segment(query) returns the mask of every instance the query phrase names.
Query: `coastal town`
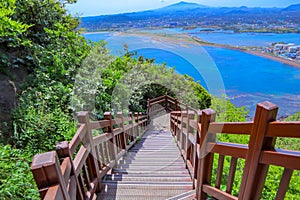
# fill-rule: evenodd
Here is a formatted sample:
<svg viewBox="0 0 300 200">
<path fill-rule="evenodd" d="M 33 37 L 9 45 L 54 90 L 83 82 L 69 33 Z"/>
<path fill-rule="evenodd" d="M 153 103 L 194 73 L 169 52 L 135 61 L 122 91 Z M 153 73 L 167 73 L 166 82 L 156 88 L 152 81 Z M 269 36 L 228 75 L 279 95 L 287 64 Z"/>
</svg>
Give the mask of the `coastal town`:
<svg viewBox="0 0 300 200">
<path fill-rule="evenodd" d="M 266 53 L 280 57 L 286 59 L 293 61 L 299 62 L 300 64 L 300 45 L 299 45 L 292 43 L 287 43 L 289 44 L 283 43 L 275 43 L 271 45 L 271 46 L 263 48 L 264 53 Z"/>
</svg>

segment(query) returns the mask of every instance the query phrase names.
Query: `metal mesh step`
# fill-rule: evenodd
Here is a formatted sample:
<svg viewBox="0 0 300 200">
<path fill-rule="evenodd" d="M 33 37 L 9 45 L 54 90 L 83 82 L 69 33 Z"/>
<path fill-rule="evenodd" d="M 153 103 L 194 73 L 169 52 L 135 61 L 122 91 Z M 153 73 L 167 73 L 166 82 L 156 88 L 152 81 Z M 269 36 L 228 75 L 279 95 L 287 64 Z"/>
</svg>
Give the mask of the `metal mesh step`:
<svg viewBox="0 0 300 200">
<path fill-rule="evenodd" d="M 164 177 L 160 176 L 153 176 L 143 177 L 135 176 L 137 177 L 132 176 L 120 175 L 112 174 L 114 175 L 107 175 L 105 178 L 105 180 L 125 181 L 142 181 L 147 182 L 145 181 L 168 182 L 190 182 L 191 180 L 192 179 L 188 176 L 181 176 L 177 177 L 169 176 Z"/>
<path fill-rule="evenodd" d="M 106 175 L 103 181 L 103 188 L 97 199 L 110 200 L 131 200 L 140 199 L 144 200 L 175 199 L 191 199 L 188 192 L 193 189 L 193 184 L 192 180 L 176 144 L 170 132 L 164 131 L 155 131 L 153 132 L 147 132 L 138 144 L 134 145 L 132 149 L 121 159 L 118 162 L 117 166 L 114 167 L 111 175 Z"/>
</svg>

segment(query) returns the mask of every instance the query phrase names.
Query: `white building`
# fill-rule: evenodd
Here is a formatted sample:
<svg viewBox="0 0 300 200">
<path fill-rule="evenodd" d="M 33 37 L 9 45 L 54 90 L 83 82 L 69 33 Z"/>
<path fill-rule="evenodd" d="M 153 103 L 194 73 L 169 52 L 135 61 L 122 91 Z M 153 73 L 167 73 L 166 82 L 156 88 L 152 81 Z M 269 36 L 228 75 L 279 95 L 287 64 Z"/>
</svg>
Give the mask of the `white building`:
<svg viewBox="0 0 300 200">
<path fill-rule="evenodd" d="M 300 51 L 300 45 L 296 45 L 298 46 L 291 46 L 288 48 L 288 52 L 291 53 L 298 53 L 296 52 Z"/>
</svg>

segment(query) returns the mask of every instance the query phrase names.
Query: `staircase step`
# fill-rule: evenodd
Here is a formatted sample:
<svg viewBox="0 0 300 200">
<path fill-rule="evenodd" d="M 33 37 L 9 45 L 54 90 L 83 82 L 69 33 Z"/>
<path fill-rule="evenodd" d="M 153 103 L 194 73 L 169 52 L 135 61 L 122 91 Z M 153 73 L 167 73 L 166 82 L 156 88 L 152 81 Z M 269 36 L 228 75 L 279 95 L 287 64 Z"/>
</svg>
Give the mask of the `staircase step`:
<svg viewBox="0 0 300 200">
<path fill-rule="evenodd" d="M 142 200 L 140 199 L 147 200 L 164 200 L 169 198 L 175 195 L 178 195 L 186 192 L 187 190 L 182 189 L 176 190 L 157 190 L 149 189 L 145 190 L 135 189 L 123 189 L 109 188 L 107 187 L 99 194 L 97 200 Z"/>
<path fill-rule="evenodd" d="M 186 191 L 191 190 L 193 189 L 191 184 L 184 183 L 184 184 L 146 184 L 147 183 L 141 184 L 125 184 L 120 182 L 120 183 L 117 184 L 113 183 L 105 183 L 104 185 L 110 189 L 128 189 L 126 190 L 138 189 L 141 191 L 139 192 L 146 190 L 155 190 L 159 191 L 164 190 L 184 190 Z"/>
<path fill-rule="evenodd" d="M 159 170 L 150 170 L 152 169 L 146 170 L 142 170 L 136 171 L 138 170 L 122 169 L 113 169 L 113 173 L 122 174 L 189 174 L 187 170 L 186 171 L 180 170 L 172 170 L 172 171 L 167 169 Z"/>
<path fill-rule="evenodd" d="M 169 198 L 166 200 L 192 200 L 196 198 L 196 191 L 194 190 L 193 190 L 186 192 Z"/>
<path fill-rule="evenodd" d="M 120 175 L 112 174 L 114 175 L 107 175 L 105 178 L 105 180 L 122 181 L 142 181 L 163 182 L 186 182 L 191 181 L 191 178 L 189 176 L 179 177 L 181 176 L 177 177 L 170 176 L 164 177 L 160 176 L 142 177 L 136 177 Z"/>
<path fill-rule="evenodd" d="M 145 173 L 147 174 L 142 174 L 136 173 L 138 174 L 112 174 L 115 176 L 130 177 L 144 177 L 144 178 L 148 177 L 152 178 L 150 177 L 186 177 L 190 178 L 190 174 L 189 173 L 177 174 L 151 174 Z"/>
<path fill-rule="evenodd" d="M 170 164 L 168 165 L 175 164 L 185 164 L 184 162 L 179 160 L 175 158 L 176 159 L 162 159 L 152 158 L 154 159 L 148 158 L 144 158 L 146 159 L 126 159 L 119 161 L 119 164 L 144 164 L 146 166 L 148 164 L 152 165 L 155 164 L 161 165 L 164 164 Z"/>
<path fill-rule="evenodd" d="M 177 166 L 178 167 L 185 167 L 187 166 L 183 163 L 176 162 L 174 163 L 169 163 L 163 162 L 165 163 L 146 163 L 146 166 L 145 163 L 136 163 L 126 164 L 120 163 L 115 167 L 117 168 L 134 167 L 146 167 L 144 166 L 150 167 L 154 166 L 155 167 L 159 166 L 163 167 L 168 166 L 173 167 Z"/>
<path fill-rule="evenodd" d="M 165 186 L 169 186 L 167 187 L 176 186 L 191 186 L 192 181 L 182 182 L 181 181 L 175 182 L 157 181 L 151 181 L 147 180 L 139 181 L 127 181 L 123 180 L 119 181 L 111 180 L 105 180 L 104 179 L 103 184 L 115 184 L 119 186 L 120 185 L 132 185 L 133 187 L 140 186 L 158 186 L 156 185 Z"/>
<path fill-rule="evenodd" d="M 136 200 L 140 199 L 147 200 L 163 200 L 167 199 L 174 200 L 184 199 L 188 200 L 194 198 L 193 187 L 193 181 L 187 169 L 181 154 L 170 132 L 168 131 L 155 131 L 153 132 L 148 132 L 142 137 L 141 141 L 130 149 L 123 158 L 121 158 L 113 169 L 111 175 L 106 175 L 103 181 L 101 193 L 97 195 L 99 200 Z"/>
<path fill-rule="evenodd" d="M 160 171 L 168 170 L 172 171 L 173 170 L 184 170 L 187 168 L 184 166 L 176 166 L 161 165 L 157 166 L 128 166 L 130 167 L 126 166 L 127 167 L 119 166 L 114 168 L 114 169 L 119 170 L 125 169 L 129 170 L 140 171 L 155 171 L 162 170 Z"/>
</svg>

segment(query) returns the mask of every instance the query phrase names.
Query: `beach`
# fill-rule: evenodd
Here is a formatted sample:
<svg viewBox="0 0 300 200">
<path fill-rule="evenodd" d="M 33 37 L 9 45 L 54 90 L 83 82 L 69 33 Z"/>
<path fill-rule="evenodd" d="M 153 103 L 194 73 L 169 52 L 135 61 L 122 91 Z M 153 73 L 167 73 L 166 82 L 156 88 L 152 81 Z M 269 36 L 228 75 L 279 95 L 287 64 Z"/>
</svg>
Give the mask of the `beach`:
<svg viewBox="0 0 300 200">
<path fill-rule="evenodd" d="M 184 34 L 155 34 L 147 32 L 138 32 L 128 31 L 126 32 L 114 32 L 115 36 L 124 36 L 128 35 L 133 36 L 143 36 L 150 37 L 154 40 L 156 40 L 162 42 L 166 42 L 170 44 L 176 44 L 182 46 L 188 47 L 188 45 L 195 45 L 213 47 L 224 48 L 232 50 L 240 51 L 254 55 L 272 60 L 286 64 L 295 67 L 300 68 L 300 62 L 295 62 L 297 61 L 290 60 L 273 55 L 268 54 L 261 52 L 250 50 L 248 50 L 244 48 L 234 46 L 219 44 L 206 42 L 196 37 L 192 37 L 188 35 Z M 101 32 L 88 32 L 83 34 L 90 34 L 105 33 L 105 31 Z"/>
<path fill-rule="evenodd" d="M 268 54 L 261 52 L 250 50 L 245 49 L 243 48 L 226 45 L 211 43 L 207 43 L 197 38 L 194 37 L 192 38 L 202 46 L 208 46 L 213 47 L 224 48 L 239 51 L 245 52 L 250 54 L 262 57 L 279 62 L 295 67 L 300 68 L 300 62 L 295 62 L 297 61 L 290 60 L 273 55 Z"/>
</svg>

